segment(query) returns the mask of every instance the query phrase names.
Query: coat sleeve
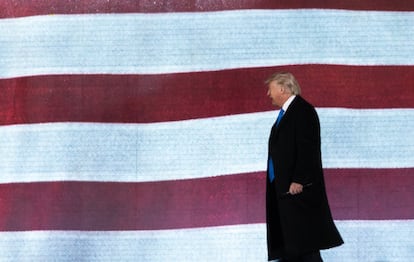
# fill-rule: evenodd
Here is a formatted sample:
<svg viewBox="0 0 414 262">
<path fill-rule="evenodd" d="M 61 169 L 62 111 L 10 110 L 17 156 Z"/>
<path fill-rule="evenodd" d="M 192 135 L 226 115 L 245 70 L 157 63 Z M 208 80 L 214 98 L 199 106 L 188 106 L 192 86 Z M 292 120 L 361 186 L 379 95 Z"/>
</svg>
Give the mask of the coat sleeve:
<svg viewBox="0 0 414 262">
<path fill-rule="evenodd" d="M 295 125 L 295 153 L 295 163 L 294 172 L 292 177 L 292 181 L 304 185 L 315 182 L 315 179 L 322 168 L 320 146 L 320 126 L 317 114 L 314 108 L 310 106 L 311 107 L 306 107 L 298 115 Z"/>
</svg>

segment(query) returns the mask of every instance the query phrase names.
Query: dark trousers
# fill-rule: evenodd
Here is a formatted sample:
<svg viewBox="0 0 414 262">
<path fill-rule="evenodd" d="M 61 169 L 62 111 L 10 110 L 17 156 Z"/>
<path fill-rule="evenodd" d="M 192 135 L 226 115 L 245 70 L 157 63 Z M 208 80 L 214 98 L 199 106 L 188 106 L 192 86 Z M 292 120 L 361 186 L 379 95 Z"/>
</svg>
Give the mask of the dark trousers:
<svg viewBox="0 0 414 262">
<path fill-rule="evenodd" d="M 306 255 L 302 256 L 298 258 L 292 259 L 281 259 L 278 261 L 282 262 L 323 262 L 319 251 L 311 253 L 310 253 Z M 277 261 L 279 260 L 275 260 Z"/>
</svg>

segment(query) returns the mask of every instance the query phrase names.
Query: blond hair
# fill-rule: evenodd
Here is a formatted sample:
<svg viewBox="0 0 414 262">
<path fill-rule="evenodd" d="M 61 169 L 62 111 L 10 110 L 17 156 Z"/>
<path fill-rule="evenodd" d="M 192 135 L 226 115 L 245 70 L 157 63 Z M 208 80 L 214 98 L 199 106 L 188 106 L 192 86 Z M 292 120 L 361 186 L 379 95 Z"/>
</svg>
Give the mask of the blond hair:
<svg viewBox="0 0 414 262">
<path fill-rule="evenodd" d="M 296 95 L 300 95 L 301 93 L 301 89 L 297 81 L 293 75 L 294 74 L 292 74 L 288 72 L 279 72 L 271 75 L 265 82 L 266 85 L 270 84 L 271 82 L 276 81 L 277 83 L 278 84 L 282 86 L 289 91 L 290 91 L 291 94 Z"/>
</svg>

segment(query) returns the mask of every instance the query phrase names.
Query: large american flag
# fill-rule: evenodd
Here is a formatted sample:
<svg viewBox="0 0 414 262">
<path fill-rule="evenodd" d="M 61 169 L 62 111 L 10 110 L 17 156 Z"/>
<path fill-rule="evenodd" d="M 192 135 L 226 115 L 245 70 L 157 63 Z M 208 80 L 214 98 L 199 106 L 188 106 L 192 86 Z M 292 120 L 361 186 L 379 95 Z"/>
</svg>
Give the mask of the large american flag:
<svg viewBox="0 0 414 262">
<path fill-rule="evenodd" d="M 290 71 L 298 78 L 305 98 L 317 107 L 321 122 L 323 162 L 329 200 L 336 223 L 345 241 L 344 246 L 321 253 L 326 261 L 414 261 L 414 1 L 356 0 L 343 1 L 301 0 L 186 1 L 176 0 L 115 1 L 93 0 L 0 0 L 0 261 L 266 261 L 265 202 L 265 173 L 269 130 L 277 114 L 270 104 L 263 81 L 274 71 Z"/>
</svg>

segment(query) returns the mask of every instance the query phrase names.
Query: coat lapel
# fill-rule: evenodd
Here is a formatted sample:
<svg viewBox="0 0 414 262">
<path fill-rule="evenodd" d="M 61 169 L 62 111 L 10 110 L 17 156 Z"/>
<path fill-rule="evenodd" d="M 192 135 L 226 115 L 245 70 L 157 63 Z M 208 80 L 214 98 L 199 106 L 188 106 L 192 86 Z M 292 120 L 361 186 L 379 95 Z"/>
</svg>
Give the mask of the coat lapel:
<svg viewBox="0 0 414 262">
<path fill-rule="evenodd" d="M 298 100 L 299 98 L 300 100 L 300 96 L 297 95 L 288 108 L 284 114 L 277 127 L 275 124 L 274 124 L 272 128 L 272 135 L 273 133 L 276 137 L 279 132 L 279 131 L 283 126 L 284 124 L 287 120 L 291 114 L 292 111 L 294 111 L 294 108 Z"/>
</svg>

